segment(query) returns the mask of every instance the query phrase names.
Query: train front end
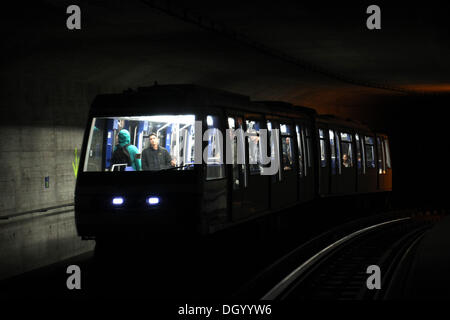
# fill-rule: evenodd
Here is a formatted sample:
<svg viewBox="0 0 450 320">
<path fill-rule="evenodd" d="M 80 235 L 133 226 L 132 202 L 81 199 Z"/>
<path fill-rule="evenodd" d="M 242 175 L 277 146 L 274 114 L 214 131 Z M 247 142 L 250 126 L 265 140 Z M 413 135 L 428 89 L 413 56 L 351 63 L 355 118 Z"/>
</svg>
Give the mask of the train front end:
<svg viewBox="0 0 450 320">
<path fill-rule="evenodd" d="M 90 239 L 108 236 L 134 235 L 139 234 L 148 235 L 169 234 L 173 233 L 197 234 L 201 223 L 199 215 L 202 195 L 201 186 L 202 164 L 194 164 L 195 152 L 195 123 L 199 118 L 194 109 L 189 111 L 184 108 L 162 105 L 142 107 L 142 103 L 131 103 L 131 107 L 126 105 L 125 100 L 121 102 L 121 95 L 97 98 L 91 110 L 82 148 L 75 193 L 75 215 L 78 234 L 85 239 Z"/>
</svg>

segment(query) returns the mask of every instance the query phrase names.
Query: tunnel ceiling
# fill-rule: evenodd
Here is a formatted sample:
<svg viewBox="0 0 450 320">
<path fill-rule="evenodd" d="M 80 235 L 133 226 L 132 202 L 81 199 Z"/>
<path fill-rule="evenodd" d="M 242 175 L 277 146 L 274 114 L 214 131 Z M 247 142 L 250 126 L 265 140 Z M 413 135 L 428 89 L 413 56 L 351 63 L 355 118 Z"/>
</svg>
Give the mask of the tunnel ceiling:
<svg viewBox="0 0 450 320">
<path fill-rule="evenodd" d="M 220 88 L 248 95 L 255 99 L 277 99 L 314 107 L 322 112 L 375 104 L 375 98 L 399 96 L 417 93 L 450 93 L 449 30 L 447 19 L 449 5 L 444 2 L 428 2 L 422 6 L 407 2 L 381 5 L 381 30 L 367 30 L 365 9 L 372 3 L 328 5 L 320 2 L 284 1 L 251 2 L 237 1 L 85 1 L 79 2 L 82 13 L 82 29 L 78 31 L 67 31 L 65 9 L 72 1 L 37 1 L 25 8 L 18 6 L 3 13 L 2 28 L 4 48 L 2 56 L 3 79 L 29 77 L 46 81 L 65 81 L 84 82 L 110 89 L 120 90 L 132 87 L 162 83 L 193 83 Z"/>
</svg>

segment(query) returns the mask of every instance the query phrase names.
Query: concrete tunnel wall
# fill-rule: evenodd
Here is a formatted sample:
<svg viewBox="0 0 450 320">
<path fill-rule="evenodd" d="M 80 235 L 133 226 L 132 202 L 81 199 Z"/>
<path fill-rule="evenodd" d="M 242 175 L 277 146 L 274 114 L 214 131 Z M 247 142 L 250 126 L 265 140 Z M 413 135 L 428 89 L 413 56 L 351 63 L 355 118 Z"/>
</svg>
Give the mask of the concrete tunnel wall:
<svg viewBox="0 0 450 320">
<path fill-rule="evenodd" d="M 75 179 L 72 163 L 75 159 L 75 149 L 80 150 L 90 103 L 94 97 L 106 89 L 84 83 L 65 81 L 44 81 L 36 77 L 25 76 L 7 81 L 2 89 L 2 101 L 5 108 L 11 108 L 8 117 L 3 118 L 0 133 L 3 142 L 0 148 L 0 220 L 0 279 L 2 279 L 62 260 L 93 249 L 94 241 L 83 241 L 76 235 L 73 207 L 67 207 L 4 219 L 8 216 L 44 208 L 73 203 Z M 49 177 L 49 187 L 45 188 L 45 177 Z"/>
</svg>

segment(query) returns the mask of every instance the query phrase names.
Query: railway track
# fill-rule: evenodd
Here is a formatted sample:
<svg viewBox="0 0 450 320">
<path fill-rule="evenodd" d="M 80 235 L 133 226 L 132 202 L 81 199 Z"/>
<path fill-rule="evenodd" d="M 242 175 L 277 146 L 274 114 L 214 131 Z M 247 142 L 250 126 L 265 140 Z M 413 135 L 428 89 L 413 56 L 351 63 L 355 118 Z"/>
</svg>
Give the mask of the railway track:
<svg viewBox="0 0 450 320">
<path fill-rule="evenodd" d="M 313 300 L 317 299 L 336 300 L 351 300 L 382 299 L 387 297 L 384 293 L 389 292 L 390 283 L 395 281 L 396 271 L 429 227 L 428 223 L 420 222 L 407 218 L 400 218 L 362 229 L 342 238 L 319 252 L 298 267 L 262 297 L 262 299 L 290 299 Z M 367 268 L 372 265 L 380 266 L 381 273 L 381 290 L 369 290 L 366 283 L 368 277 Z"/>
<path fill-rule="evenodd" d="M 398 297 L 403 287 L 404 275 L 408 270 L 408 264 L 416 246 L 424 234 L 434 224 L 430 221 L 404 216 L 382 221 L 358 228 L 346 233 L 340 232 L 339 238 L 327 236 L 325 241 L 319 237 L 310 243 L 303 245 L 275 263 L 258 276 L 246 289 L 245 297 L 258 297 L 263 300 L 360 300 L 389 299 Z M 367 280 L 371 275 L 367 268 L 373 265 L 379 266 L 381 273 L 381 289 L 368 289 Z M 260 284 L 270 282 L 269 286 Z"/>
</svg>

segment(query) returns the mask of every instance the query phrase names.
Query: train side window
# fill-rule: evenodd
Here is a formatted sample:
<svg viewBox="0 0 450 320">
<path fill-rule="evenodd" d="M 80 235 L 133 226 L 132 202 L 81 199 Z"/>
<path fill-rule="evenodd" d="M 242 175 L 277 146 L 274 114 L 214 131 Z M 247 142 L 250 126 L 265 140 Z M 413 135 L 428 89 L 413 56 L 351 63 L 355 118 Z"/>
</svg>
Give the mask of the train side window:
<svg viewBox="0 0 450 320">
<path fill-rule="evenodd" d="M 260 138 L 259 140 L 260 122 L 258 121 L 250 120 L 246 120 L 247 134 L 249 135 L 248 139 L 249 161 L 250 175 L 260 174 L 261 170 L 261 165 L 262 167 L 261 161 Z"/>
<path fill-rule="evenodd" d="M 380 138 L 380 147 L 382 151 L 383 167 L 383 174 L 386 174 L 386 154 L 384 144 L 384 138 Z"/>
<path fill-rule="evenodd" d="M 299 175 L 302 177 L 304 174 L 304 151 L 303 149 L 304 145 L 302 133 L 302 127 L 301 127 L 298 125 L 296 125 L 297 144 L 298 150 L 298 157 L 299 171 Z"/>
<path fill-rule="evenodd" d="M 231 158 L 233 162 L 232 167 L 232 173 L 233 189 L 235 190 L 240 189 L 241 185 L 241 177 L 243 177 L 245 187 L 245 155 L 244 134 L 242 128 L 242 119 L 237 117 L 236 121 L 234 117 L 228 117 L 228 128 L 230 129 L 229 134 L 233 134 L 231 141 Z M 240 129 L 240 131 L 234 131 Z M 240 142 L 237 142 L 239 138 Z"/>
<path fill-rule="evenodd" d="M 92 121 L 85 160 L 84 171 L 104 171 L 105 165 L 103 161 L 105 151 L 104 150 L 105 122 L 95 118 Z M 110 122 L 114 120 L 109 120 Z M 111 133 L 108 134 L 111 135 Z"/>
<path fill-rule="evenodd" d="M 238 142 L 238 148 L 241 148 L 242 156 L 242 164 L 240 164 L 240 176 L 243 178 L 244 182 L 245 189 L 248 185 L 248 176 L 246 168 L 247 159 L 246 158 L 245 142 L 244 127 L 244 122 L 242 117 L 236 117 L 236 123 L 237 129 L 241 129 L 241 141 L 240 145 Z"/>
<path fill-rule="evenodd" d="M 348 168 L 354 167 L 353 166 L 353 160 L 352 139 L 352 135 L 349 133 L 341 132 L 340 135 L 341 139 L 342 157 L 342 163 L 343 167 Z"/>
<path fill-rule="evenodd" d="M 280 124 L 281 139 L 282 145 L 282 158 L 283 170 L 285 171 L 292 170 L 293 168 L 293 156 L 292 145 L 291 126 L 289 125 L 284 124 Z"/>
<path fill-rule="evenodd" d="M 269 119 L 266 124 L 267 126 L 268 136 L 268 140 L 270 143 L 270 149 L 271 161 L 275 161 L 275 144 L 274 137 L 272 134 L 272 123 Z"/>
<path fill-rule="evenodd" d="M 359 134 L 355 134 L 356 146 L 356 162 L 357 166 L 358 174 L 361 174 L 363 170 L 362 168 L 364 164 L 362 154 L 361 147 L 361 143 L 360 139 Z"/>
<path fill-rule="evenodd" d="M 218 116 L 208 115 L 206 119 L 207 119 L 208 137 L 207 157 L 206 166 L 206 180 L 211 180 L 220 179 L 225 177 L 225 173 L 223 161 L 223 138 L 222 134 L 220 130 L 220 121 Z"/>
<path fill-rule="evenodd" d="M 383 141 L 384 149 L 385 149 L 386 159 L 386 167 L 389 169 L 391 169 L 391 164 L 390 153 L 388 140 L 386 137 Z"/>
<path fill-rule="evenodd" d="M 366 162 L 367 168 L 375 168 L 374 141 L 373 137 L 366 136 L 364 137 L 365 147 L 365 152 Z"/>
<path fill-rule="evenodd" d="M 336 146 L 336 155 L 337 163 L 338 173 L 340 174 L 342 173 L 341 168 L 341 156 L 340 139 L 337 131 L 334 131 L 335 140 Z"/>
<path fill-rule="evenodd" d="M 311 131 L 309 127 L 307 126 L 305 126 L 303 133 L 304 133 L 305 141 L 306 142 L 305 147 L 305 156 L 307 160 L 307 166 L 305 166 L 305 176 L 309 175 L 308 174 L 308 168 L 312 168 L 311 153 L 312 155 L 311 145 L 312 147 L 311 136 Z"/>
<path fill-rule="evenodd" d="M 326 153 L 325 144 L 324 131 L 323 129 L 319 129 L 319 133 L 320 151 L 320 163 L 321 167 L 326 167 L 327 164 L 326 159 Z"/>
<path fill-rule="evenodd" d="M 278 151 L 278 157 L 276 157 L 275 151 L 277 147 L 279 150 L 279 135 L 274 134 L 272 130 L 274 128 L 278 128 L 278 123 L 268 120 L 267 122 L 268 138 L 270 142 L 270 151 L 271 163 L 275 162 L 277 163 L 277 167 L 280 168 L 281 166 L 280 154 Z M 281 181 L 282 177 L 281 174 L 281 170 L 278 170 L 278 174 L 272 175 L 271 179 L 272 183 L 274 183 L 278 181 Z"/>
<path fill-rule="evenodd" d="M 385 174 L 386 172 L 385 167 L 384 154 L 384 150 L 382 149 L 381 138 L 379 137 L 377 137 L 377 147 L 378 165 L 378 173 L 381 174 Z"/>
<path fill-rule="evenodd" d="M 331 171 L 333 175 L 336 175 L 336 146 L 334 136 L 334 132 L 331 130 L 329 130 L 330 149 L 331 157 Z"/>
</svg>

